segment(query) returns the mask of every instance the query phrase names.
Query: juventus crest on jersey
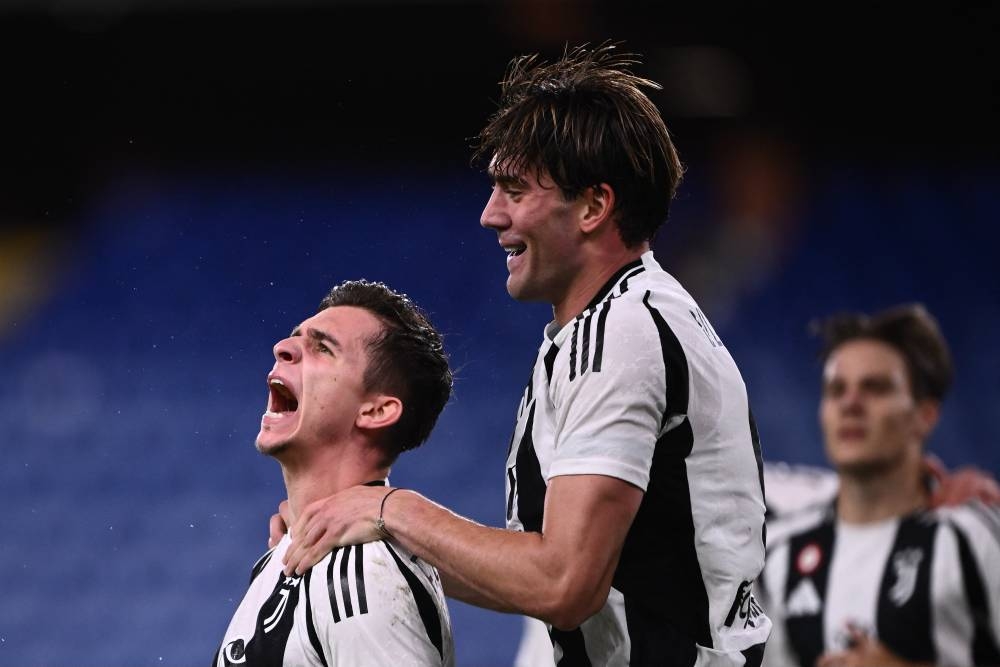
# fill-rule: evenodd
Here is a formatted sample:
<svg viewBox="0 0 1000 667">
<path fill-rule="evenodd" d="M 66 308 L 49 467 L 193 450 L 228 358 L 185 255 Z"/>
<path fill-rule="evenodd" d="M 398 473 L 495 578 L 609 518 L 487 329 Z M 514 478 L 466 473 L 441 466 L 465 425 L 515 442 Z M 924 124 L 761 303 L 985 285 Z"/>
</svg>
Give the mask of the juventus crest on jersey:
<svg viewBox="0 0 1000 667">
<path fill-rule="evenodd" d="M 922 512 L 868 524 L 846 524 L 836 519 L 832 505 L 805 516 L 789 517 L 797 526 L 770 547 L 764 580 L 767 606 L 776 627 L 764 660 L 771 666 L 801 665 L 811 667 L 822 653 L 849 648 L 848 624 L 879 640 L 892 652 L 908 661 L 957 667 L 1000 664 L 1000 510 L 977 503 Z"/>
<path fill-rule="evenodd" d="M 540 531 L 548 480 L 561 475 L 594 474 L 619 477 L 646 492 L 626 539 L 606 606 L 575 631 L 551 630 L 557 665 L 757 665 L 771 624 L 753 597 L 753 582 L 763 567 L 764 500 L 759 446 L 742 377 L 727 350 L 691 296 L 656 263 L 651 252 L 620 270 L 577 318 L 560 328 L 554 322 L 547 327 L 531 377 L 521 402 L 507 462 L 507 522 L 510 529 Z"/>
<path fill-rule="evenodd" d="M 450 622 L 438 572 L 395 543 L 384 541 L 336 549 L 300 577 L 282 574 L 282 559 L 291 542 L 287 534 L 276 547 L 263 556 L 253 568 L 249 589 L 236 611 L 214 660 L 215 667 L 264 667 L 287 666 L 317 667 L 390 665 L 449 666 L 454 663 Z"/>
</svg>

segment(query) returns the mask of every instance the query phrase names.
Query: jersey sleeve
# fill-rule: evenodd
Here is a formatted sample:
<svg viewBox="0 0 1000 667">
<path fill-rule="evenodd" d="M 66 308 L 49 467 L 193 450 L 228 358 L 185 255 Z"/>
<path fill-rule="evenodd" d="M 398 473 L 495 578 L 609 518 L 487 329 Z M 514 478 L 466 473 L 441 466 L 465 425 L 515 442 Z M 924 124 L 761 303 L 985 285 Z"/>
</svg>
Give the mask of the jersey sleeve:
<svg viewBox="0 0 1000 667">
<path fill-rule="evenodd" d="M 577 321 L 566 326 L 574 327 L 556 362 L 549 390 L 556 417 L 554 458 L 549 468 L 549 477 L 579 474 L 600 474 L 620 478 L 644 490 L 648 484 L 654 446 L 665 424 L 667 382 L 680 383 L 688 381 L 678 374 L 668 377 L 660 340 L 655 324 L 639 303 L 618 303 L 614 299 L 604 322 L 589 327 Z"/>
</svg>

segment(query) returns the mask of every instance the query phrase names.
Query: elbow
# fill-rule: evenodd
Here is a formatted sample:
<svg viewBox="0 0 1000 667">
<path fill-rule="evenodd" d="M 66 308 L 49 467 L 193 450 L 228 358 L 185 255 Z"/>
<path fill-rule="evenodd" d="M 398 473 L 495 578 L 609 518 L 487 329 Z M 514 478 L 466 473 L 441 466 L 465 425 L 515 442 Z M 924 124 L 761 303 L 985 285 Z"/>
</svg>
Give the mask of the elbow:
<svg viewBox="0 0 1000 667">
<path fill-rule="evenodd" d="M 609 586 L 598 587 L 583 591 L 580 586 L 574 589 L 566 589 L 554 592 L 540 618 L 557 629 L 566 631 L 576 629 L 585 621 L 600 611 L 606 602 L 610 588 Z"/>
</svg>

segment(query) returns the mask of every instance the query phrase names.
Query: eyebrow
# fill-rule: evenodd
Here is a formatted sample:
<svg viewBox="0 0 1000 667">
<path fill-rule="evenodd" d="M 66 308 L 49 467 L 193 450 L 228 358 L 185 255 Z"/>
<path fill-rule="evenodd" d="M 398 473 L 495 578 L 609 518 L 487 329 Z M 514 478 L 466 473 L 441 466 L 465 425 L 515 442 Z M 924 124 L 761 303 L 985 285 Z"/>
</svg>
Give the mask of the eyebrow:
<svg viewBox="0 0 1000 667">
<path fill-rule="evenodd" d="M 317 341 L 327 342 L 339 350 L 343 350 L 343 347 L 337 339 L 331 335 L 321 330 L 310 327 L 306 332 L 310 339 Z M 301 327 L 295 327 L 290 334 L 291 337 L 302 336 Z"/>
<path fill-rule="evenodd" d="M 506 174 L 499 174 L 490 169 L 489 174 L 491 180 L 494 184 L 502 187 L 517 186 L 524 186 L 528 183 L 524 178 L 517 176 Z"/>
</svg>

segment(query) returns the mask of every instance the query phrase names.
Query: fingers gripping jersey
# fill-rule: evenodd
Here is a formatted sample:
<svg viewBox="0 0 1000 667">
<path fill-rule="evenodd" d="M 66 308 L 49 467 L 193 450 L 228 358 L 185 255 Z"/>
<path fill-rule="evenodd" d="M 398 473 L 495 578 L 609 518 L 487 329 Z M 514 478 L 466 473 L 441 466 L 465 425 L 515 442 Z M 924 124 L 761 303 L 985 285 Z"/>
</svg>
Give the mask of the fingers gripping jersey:
<svg viewBox="0 0 1000 667">
<path fill-rule="evenodd" d="M 402 548 L 388 541 L 338 548 L 301 576 L 285 576 L 282 572 L 282 558 L 290 543 L 287 534 L 276 547 L 264 555 L 253 568 L 250 586 L 230 624 L 212 665 L 216 667 L 310 666 L 315 667 L 391 665 L 450 666 L 454 663 L 450 623 L 438 572 Z"/>
<path fill-rule="evenodd" d="M 733 360 L 690 295 L 647 254 L 621 270 L 578 317 L 561 328 L 549 324 L 521 404 L 507 462 L 507 516 L 509 529 L 541 531 L 545 493 L 549 480 L 560 475 L 599 474 L 623 479 L 646 492 L 627 536 L 606 606 L 574 632 L 552 631 L 557 665 L 739 665 L 757 662 L 771 625 L 752 595 L 752 584 L 763 566 L 764 500 L 757 435 L 750 413 L 745 387 Z"/>
</svg>

